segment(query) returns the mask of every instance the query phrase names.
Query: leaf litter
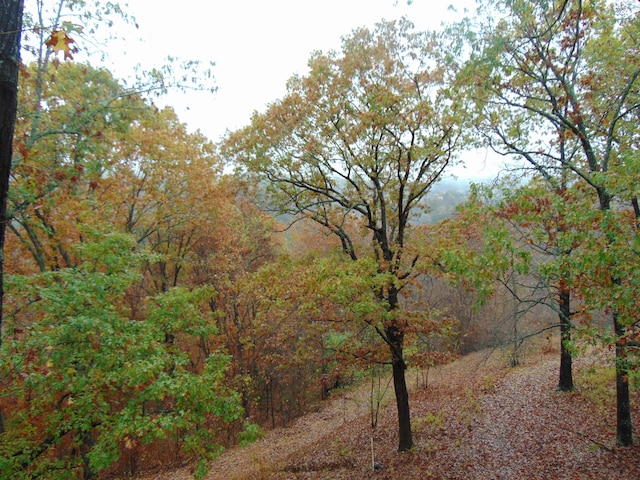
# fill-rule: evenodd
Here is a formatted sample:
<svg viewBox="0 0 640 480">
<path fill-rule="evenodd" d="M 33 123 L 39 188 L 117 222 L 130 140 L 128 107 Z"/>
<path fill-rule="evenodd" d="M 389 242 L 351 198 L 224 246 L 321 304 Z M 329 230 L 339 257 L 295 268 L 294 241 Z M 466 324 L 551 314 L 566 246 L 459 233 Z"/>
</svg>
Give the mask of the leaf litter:
<svg viewBox="0 0 640 480">
<path fill-rule="evenodd" d="M 396 410 L 392 392 L 388 394 L 376 429 L 370 426 L 370 385 L 366 383 L 344 391 L 319 405 L 316 411 L 304 415 L 291 426 L 270 431 L 262 439 L 247 447 L 230 449 L 211 465 L 207 480 L 314 479 L 447 479 L 451 480 L 476 479 L 640 479 L 640 446 L 622 448 L 615 445 L 615 391 L 602 402 L 583 394 L 578 373 L 613 362 L 613 355 L 586 355 L 573 361 L 577 390 L 573 392 L 556 392 L 559 363 L 557 352 L 533 354 L 521 367 L 506 367 L 507 362 L 498 353 L 476 352 L 447 365 L 432 369 L 427 389 L 414 385 L 411 394 L 412 418 L 415 448 L 408 452 L 397 452 Z M 168 480 L 184 480 L 193 478 L 188 467 L 145 478 Z M 637 423 L 639 393 L 632 391 L 632 413 Z M 378 465 L 374 471 L 372 460 Z"/>
</svg>

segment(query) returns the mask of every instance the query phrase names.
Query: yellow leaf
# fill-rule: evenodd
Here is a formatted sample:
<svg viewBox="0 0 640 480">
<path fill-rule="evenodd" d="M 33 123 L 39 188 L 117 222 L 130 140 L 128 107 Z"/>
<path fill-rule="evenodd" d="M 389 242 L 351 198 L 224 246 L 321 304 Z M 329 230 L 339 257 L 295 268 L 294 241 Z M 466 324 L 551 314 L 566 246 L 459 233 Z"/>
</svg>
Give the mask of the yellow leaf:
<svg viewBox="0 0 640 480">
<path fill-rule="evenodd" d="M 51 48 L 54 53 L 63 52 L 64 56 L 64 59 L 72 59 L 72 54 L 78 51 L 70 44 L 74 43 L 74 40 L 68 36 L 67 32 L 63 30 L 54 30 L 46 44 L 47 47 Z"/>
</svg>

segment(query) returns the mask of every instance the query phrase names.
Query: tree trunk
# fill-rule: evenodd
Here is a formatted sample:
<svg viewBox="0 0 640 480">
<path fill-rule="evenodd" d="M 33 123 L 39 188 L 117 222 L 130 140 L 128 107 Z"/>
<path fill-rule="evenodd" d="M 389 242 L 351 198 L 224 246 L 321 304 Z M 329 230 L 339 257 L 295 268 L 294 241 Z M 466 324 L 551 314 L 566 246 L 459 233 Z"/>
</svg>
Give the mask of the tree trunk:
<svg viewBox="0 0 640 480">
<path fill-rule="evenodd" d="M 616 341 L 616 385 L 617 407 L 617 444 L 621 446 L 629 446 L 633 444 L 632 425 L 630 406 L 629 377 L 629 369 L 626 357 L 627 353 L 626 348 L 620 341 Z M 619 340 L 623 338 L 625 334 L 625 326 L 620 323 L 618 314 L 614 313 L 613 318 L 616 337 Z"/>
<path fill-rule="evenodd" d="M 626 356 L 627 350 L 622 341 L 626 335 L 626 327 L 620 320 L 618 311 L 614 311 L 612 316 L 616 341 L 615 353 L 616 369 L 616 403 L 617 407 L 616 424 L 616 441 L 619 446 L 629 446 L 633 444 L 631 411 L 630 406 L 629 373 L 629 369 Z M 597 188 L 600 205 L 600 210 L 608 216 L 610 213 L 610 205 L 612 197 L 603 187 Z M 617 287 L 621 284 L 621 280 L 616 275 L 612 275 L 612 284 Z M 605 233 L 610 243 L 614 242 L 612 235 L 605 229 Z"/>
<path fill-rule="evenodd" d="M 563 391 L 572 391 L 574 388 L 572 372 L 572 355 L 569 349 L 568 345 L 571 340 L 570 307 L 570 290 L 561 284 L 559 295 L 559 303 L 561 330 L 561 347 L 560 366 L 558 390 Z"/>
<path fill-rule="evenodd" d="M 23 0 L 3 0 L 0 6 L 0 346 L 2 342 L 3 332 L 2 312 L 4 288 L 3 282 L 4 268 L 4 248 L 7 219 L 6 207 L 10 172 L 13 153 L 12 145 L 17 109 L 17 101 L 20 43 L 22 24 Z"/>
<path fill-rule="evenodd" d="M 23 0 L 3 0 L 0 6 L 0 347 L 4 338 L 3 323 L 4 277 L 4 249 L 7 220 L 7 199 L 13 151 L 13 139 L 18 100 L 18 84 L 20 43 L 22 24 Z M 0 409 L 0 434 L 4 433 L 4 413 Z"/>
<path fill-rule="evenodd" d="M 398 451 L 408 451 L 413 447 L 413 443 L 410 416 L 409 397 L 405 374 L 406 370 L 406 364 L 403 357 L 404 337 L 404 328 L 394 320 L 389 322 L 385 326 L 385 336 L 390 349 L 392 360 L 392 367 L 394 387 L 398 416 L 399 442 Z M 388 286 L 388 301 L 390 310 L 395 310 L 399 307 L 398 290 L 393 286 Z"/>
<path fill-rule="evenodd" d="M 388 324 L 385 328 L 385 333 L 391 350 L 393 379 L 397 408 L 398 417 L 399 441 L 398 451 L 405 451 L 410 450 L 413 446 L 410 415 L 409 398 L 405 375 L 406 365 L 403 356 L 404 330 L 394 323 Z"/>
</svg>

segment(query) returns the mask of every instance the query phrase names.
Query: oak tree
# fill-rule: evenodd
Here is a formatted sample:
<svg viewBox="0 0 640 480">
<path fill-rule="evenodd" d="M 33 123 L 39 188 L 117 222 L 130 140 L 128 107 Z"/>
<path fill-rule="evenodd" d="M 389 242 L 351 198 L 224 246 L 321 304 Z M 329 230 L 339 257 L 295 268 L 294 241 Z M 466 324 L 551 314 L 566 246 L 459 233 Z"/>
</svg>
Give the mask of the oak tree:
<svg viewBox="0 0 640 480">
<path fill-rule="evenodd" d="M 545 178 L 558 178 L 562 171 L 569 170 L 593 192 L 599 212 L 594 220 L 589 213 L 584 219 L 583 230 L 593 230 L 594 242 L 601 249 L 598 255 L 580 257 L 601 264 L 598 268 L 583 261 L 574 264 L 572 275 L 583 282 L 584 299 L 594 309 L 603 308 L 611 314 L 616 340 L 617 442 L 625 446 L 633 443 L 629 402 L 629 370 L 627 340 L 630 328 L 638 319 L 626 314 L 626 303 L 618 301 L 633 283 L 623 255 L 624 245 L 635 244 L 633 229 L 618 228 L 638 213 L 635 187 L 637 176 L 634 157 L 637 141 L 638 79 L 640 68 L 638 53 L 640 18 L 637 6 L 621 2 L 569 0 L 534 2 L 507 0 L 486 2 L 471 37 L 471 60 L 461 84 L 471 91 L 478 105 L 478 129 L 497 152 L 520 157 Z M 607 281 L 582 274 L 585 270 L 602 274 Z M 595 281 L 600 288 L 588 287 L 589 281 Z"/>
<path fill-rule="evenodd" d="M 322 225 L 338 238 L 344 254 L 353 260 L 372 255 L 381 274 L 388 275 L 387 283 L 377 290 L 377 296 L 386 312 L 374 328 L 387 347 L 391 358 L 399 424 L 399 451 L 413 447 L 405 372 L 404 341 L 411 322 L 401 307 L 401 293 L 416 259 L 405 256 L 405 244 L 411 223 L 415 219 L 430 188 L 453 162 L 460 138 L 460 124 L 454 100 L 448 96 L 446 88 L 450 73 L 440 51 L 437 34 L 416 33 L 408 20 L 380 23 L 371 31 L 362 27 L 343 39 L 341 52 L 315 53 L 310 60 L 308 75 L 290 78 L 287 95 L 272 103 L 264 113 L 255 113 L 249 126 L 230 135 L 226 142 L 226 154 L 240 170 L 255 173 L 267 182 L 267 198 L 270 205 L 279 207 L 281 213 L 309 218 Z M 369 231 L 370 241 L 366 250 L 358 249 L 355 239 Z M 362 230 L 349 230 L 354 220 Z"/>
<path fill-rule="evenodd" d="M 18 100 L 18 83 L 20 59 L 20 44 L 22 25 L 23 0 L 12 0 L 3 3 L 0 7 L 0 346 L 2 342 L 2 331 L 3 277 L 5 232 L 7 223 L 6 205 L 13 152 L 13 139 Z M 0 416 L 0 433 L 3 429 Z"/>
</svg>

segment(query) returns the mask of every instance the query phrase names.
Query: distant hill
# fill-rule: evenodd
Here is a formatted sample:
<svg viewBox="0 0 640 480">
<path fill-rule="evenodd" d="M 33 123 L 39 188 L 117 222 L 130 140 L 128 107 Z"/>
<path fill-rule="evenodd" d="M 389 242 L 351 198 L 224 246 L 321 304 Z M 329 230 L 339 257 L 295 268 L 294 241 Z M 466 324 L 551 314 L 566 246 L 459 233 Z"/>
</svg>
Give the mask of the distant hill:
<svg viewBox="0 0 640 480">
<path fill-rule="evenodd" d="M 429 193 L 423 202 L 426 207 L 426 211 L 419 216 L 418 223 L 434 224 L 453 215 L 457 206 L 462 203 L 468 198 L 469 190 L 469 182 L 465 180 L 444 179 L 434 185 Z"/>
</svg>

